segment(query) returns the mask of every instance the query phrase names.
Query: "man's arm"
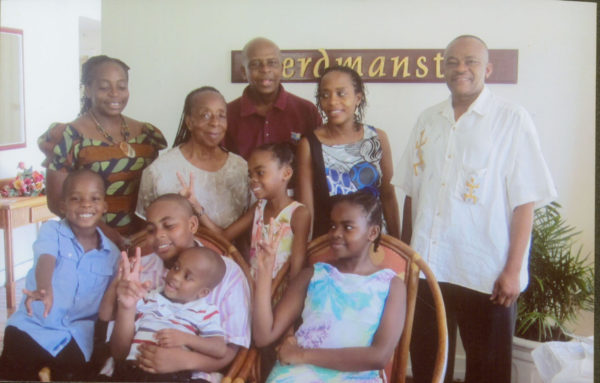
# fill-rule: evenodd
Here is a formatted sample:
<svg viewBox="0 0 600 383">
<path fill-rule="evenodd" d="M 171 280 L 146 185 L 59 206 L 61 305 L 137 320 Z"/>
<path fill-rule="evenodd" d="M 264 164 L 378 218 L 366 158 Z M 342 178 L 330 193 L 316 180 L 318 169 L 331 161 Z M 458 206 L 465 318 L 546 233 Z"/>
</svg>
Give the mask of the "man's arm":
<svg viewBox="0 0 600 383">
<path fill-rule="evenodd" d="M 523 260 L 528 243 L 531 236 L 533 221 L 534 202 L 530 202 L 522 205 L 517 206 L 514 210 L 510 225 L 510 238 L 508 256 L 505 266 L 495 282 L 492 294 L 490 298 L 494 303 L 507 307 L 516 301 L 520 293 L 519 278 Z"/>
</svg>

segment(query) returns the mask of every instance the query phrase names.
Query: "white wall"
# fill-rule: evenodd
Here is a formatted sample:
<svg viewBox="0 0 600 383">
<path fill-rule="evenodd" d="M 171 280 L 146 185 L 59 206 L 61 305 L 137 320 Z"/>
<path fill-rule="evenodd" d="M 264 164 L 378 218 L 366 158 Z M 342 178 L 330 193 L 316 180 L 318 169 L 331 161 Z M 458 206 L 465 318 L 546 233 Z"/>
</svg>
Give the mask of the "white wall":
<svg viewBox="0 0 600 383">
<path fill-rule="evenodd" d="M 18 162 L 23 161 L 39 170 L 43 157 L 37 146 L 37 139 L 54 121 L 67 122 L 75 118 L 79 110 L 79 16 L 99 20 L 101 11 L 100 0 L 1 0 L 0 5 L 0 25 L 23 30 L 24 50 L 25 106 L 26 134 L 27 148 L 0 151 L 0 178 L 10 178 L 16 175 Z M 33 225 L 19 228 L 14 231 L 14 243 L 15 265 L 17 278 L 23 276 L 31 266 L 31 244 L 36 235 L 36 228 Z M 4 263 L 0 263 L 0 283 L 4 284 Z M 3 236 L 0 240 L 0 253 L 4 259 Z"/>
<path fill-rule="evenodd" d="M 584 231 L 581 237 L 585 252 L 594 254 L 594 181 L 596 5 L 592 3 L 540 0 L 514 1 L 459 1 L 327 0 L 305 0 L 301 2 L 254 1 L 136 0 L 103 0 L 102 44 L 104 53 L 121 58 L 131 66 L 130 99 L 126 114 L 155 123 L 172 143 L 178 125 L 185 95 L 192 89 L 202 85 L 215 85 L 229 101 L 240 95 L 244 85 L 230 83 L 230 50 L 240 49 L 251 37 L 264 36 L 272 39 L 283 49 L 348 48 L 442 48 L 455 36 L 466 33 L 480 35 L 492 49 L 515 48 L 519 50 L 519 80 L 517 85 L 490 85 L 494 91 L 525 106 L 536 123 L 543 150 L 559 192 L 559 201 L 569 222 Z M 394 158 L 398 159 L 404 149 L 407 137 L 419 113 L 426 107 L 447 97 L 449 92 L 444 84 L 368 84 L 367 121 L 387 131 L 393 146 Z M 313 101 L 315 84 L 285 84 L 288 90 Z M 592 333 L 592 322 L 588 321 L 583 332 Z"/>
</svg>

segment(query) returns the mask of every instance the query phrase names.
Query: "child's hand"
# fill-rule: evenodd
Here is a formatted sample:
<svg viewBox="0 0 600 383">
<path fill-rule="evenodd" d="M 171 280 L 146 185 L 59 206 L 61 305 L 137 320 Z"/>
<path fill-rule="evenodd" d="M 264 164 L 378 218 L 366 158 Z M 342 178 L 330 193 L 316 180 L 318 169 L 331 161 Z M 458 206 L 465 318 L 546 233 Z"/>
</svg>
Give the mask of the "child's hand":
<svg viewBox="0 0 600 383">
<path fill-rule="evenodd" d="M 261 239 L 257 244 L 257 272 L 261 274 L 264 273 L 271 278 L 275 262 L 278 247 L 282 237 L 284 235 L 288 228 L 279 230 L 276 236 L 275 234 L 274 221 L 271 217 L 269 225 L 269 231 L 266 239 Z M 262 234 L 262 226 L 258 228 L 258 232 Z"/>
<path fill-rule="evenodd" d="M 40 300 L 44 304 L 44 308 L 43 317 L 45 318 L 48 316 L 53 304 L 53 295 L 52 288 L 47 289 L 39 289 L 34 291 L 30 291 L 26 289 L 23 289 L 23 292 L 27 297 L 25 301 L 25 305 L 28 315 L 32 316 L 33 311 L 31 305 L 32 301 Z"/>
<path fill-rule="evenodd" d="M 174 329 L 164 329 L 159 331 L 155 335 L 155 337 L 159 346 L 168 348 L 173 347 L 178 347 L 185 346 L 188 338 L 194 335 L 187 333 Z"/>
<path fill-rule="evenodd" d="M 141 283 L 140 279 L 141 267 L 141 249 L 137 246 L 135 253 L 133 264 L 130 263 L 127 252 L 123 251 L 121 254 L 121 264 L 119 269 L 117 286 L 116 290 L 117 294 L 117 300 L 122 308 L 130 308 L 134 307 L 138 300 L 144 297 L 147 293 L 148 287 L 148 283 Z"/>
<path fill-rule="evenodd" d="M 182 174 L 177 170 L 176 174 L 182 188 L 180 189 L 179 194 L 183 197 L 187 199 L 199 215 L 202 215 L 204 212 L 204 208 L 199 202 L 196 198 L 194 190 L 194 174 L 190 172 L 189 179 L 189 184 L 187 184 Z"/>
<path fill-rule="evenodd" d="M 287 336 L 279 347 L 278 352 L 278 359 L 282 365 L 298 364 L 302 364 L 304 362 L 302 361 L 303 349 L 299 346 L 298 346 L 296 338 L 292 336 Z"/>
</svg>

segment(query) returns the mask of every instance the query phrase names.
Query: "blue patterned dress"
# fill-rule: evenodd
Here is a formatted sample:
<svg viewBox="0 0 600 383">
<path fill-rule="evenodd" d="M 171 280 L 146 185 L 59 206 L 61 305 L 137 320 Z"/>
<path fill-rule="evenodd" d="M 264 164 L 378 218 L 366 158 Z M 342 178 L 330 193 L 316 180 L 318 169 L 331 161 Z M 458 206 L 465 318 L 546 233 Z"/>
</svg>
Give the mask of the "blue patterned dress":
<svg viewBox="0 0 600 383">
<path fill-rule="evenodd" d="M 384 269 L 367 276 L 354 274 L 342 273 L 333 266 L 325 263 L 316 263 L 314 267 L 314 274 L 309 284 L 302 315 L 303 323 L 295 334 L 299 346 L 310 349 L 315 348 L 328 349 L 369 346 L 379 325 L 389 291 L 390 283 L 395 274 L 391 269 Z M 370 383 L 381 382 L 379 371 L 345 372 L 319 367 L 307 364 L 282 366 L 278 361 L 266 382 L 288 383 L 295 382 L 309 383 L 326 382 L 330 383 L 343 382 Z"/>
<path fill-rule="evenodd" d="M 322 144 L 323 157 L 325 168 L 325 173 L 330 196 L 338 195 L 340 194 L 345 195 L 366 188 L 370 189 L 374 194 L 379 195 L 379 188 L 381 184 L 382 174 L 380 164 L 383 154 L 382 148 L 375 128 L 365 124 L 363 137 L 360 141 L 348 144 L 340 145 L 328 145 Z"/>
</svg>

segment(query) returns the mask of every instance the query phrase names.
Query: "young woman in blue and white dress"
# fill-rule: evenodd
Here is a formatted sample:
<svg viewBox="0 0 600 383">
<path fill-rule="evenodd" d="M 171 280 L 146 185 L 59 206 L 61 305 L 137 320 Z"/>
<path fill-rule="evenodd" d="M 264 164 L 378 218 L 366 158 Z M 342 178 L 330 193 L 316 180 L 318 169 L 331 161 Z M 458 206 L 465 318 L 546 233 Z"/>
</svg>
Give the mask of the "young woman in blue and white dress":
<svg viewBox="0 0 600 383">
<path fill-rule="evenodd" d="M 326 68 L 319 81 L 316 95 L 318 107 L 325 118 L 326 123 L 304 137 L 299 144 L 297 154 L 298 163 L 297 170 L 296 196 L 299 202 L 303 203 L 313 215 L 313 239 L 327 232 L 331 205 L 330 196 L 351 193 L 365 188 L 380 197 L 383 208 L 385 232 L 399 239 L 399 223 L 398 206 L 394 189 L 390 182 L 393 174 L 392 156 L 388 138 L 384 131 L 362 123 L 363 114 L 366 106 L 365 88 L 361 77 L 351 68 L 340 66 Z"/>
</svg>

